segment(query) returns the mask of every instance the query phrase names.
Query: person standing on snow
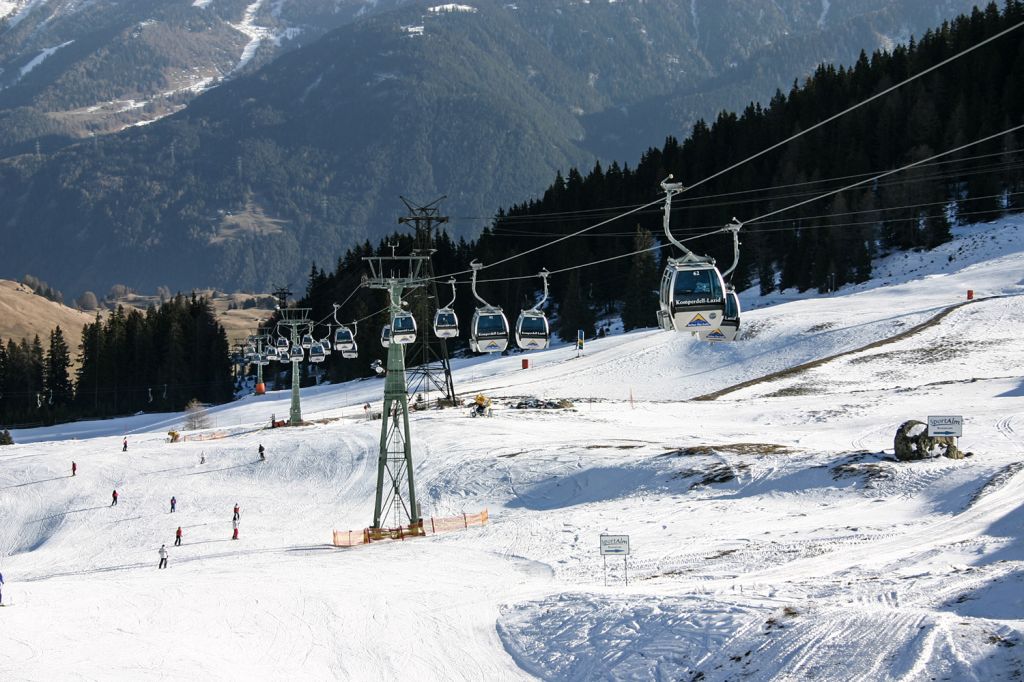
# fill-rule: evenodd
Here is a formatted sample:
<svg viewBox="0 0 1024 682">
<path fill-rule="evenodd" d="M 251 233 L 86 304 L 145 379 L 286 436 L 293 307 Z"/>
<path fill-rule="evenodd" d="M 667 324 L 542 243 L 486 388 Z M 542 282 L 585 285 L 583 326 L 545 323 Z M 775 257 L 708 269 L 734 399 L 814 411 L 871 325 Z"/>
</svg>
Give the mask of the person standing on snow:
<svg viewBox="0 0 1024 682">
<path fill-rule="evenodd" d="M 173 495 L 170 501 L 170 513 L 174 513 L 176 510 L 176 499 Z"/>
<path fill-rule="evenodd" d="M 265 451 L 264 447 L 261 443 L 258 448 L 259 459 L 261 460 L 265 460 Z"/>
<path fill-rule="evenodd" d="M 128 444 L 127 437 L 124 437 L 123 442 L 123 447 L 122 452 L 127 452 L 128 446 Z"/>
<path fill-rule="evenodd" d="M 233 521 L 233 534 L 232 539 L 237 541 L 239 530 L 239 520 L 236 515 L 236 517 Z"/>
<path fill-rule="evenodd" d="M 240 509 L 238 503 L 236 503 L 234 507 L 233 514 L 233 521 L 237 522 L 240 518 Z"/>
<path fill-rule="evenodd" d="M 115 488 L 112 493 L 112 501 L 111 506 L 116 506 L 118 502 L 118 494 Z"/>
<path fill-rule="evenodd" d="M 73 460 L 71 468 L 72 472 L 72 476 L 76 476 L 77 466 L 75 462 Z"/>
<path fill-rule="evenodd" d="M 182 538 L 182 528 L 178 527 L 176 531 L 175 540 L 175 546 L 180 546 Z"/>
<path fill-rule="evenodd" d="M 2 605 L 2 588 L 4 584 L 2 573 L 0 573 L 0 605 Z"/>
<path fill-rule="evenodd" d="M 162 569 L 167 567 L 167 561 L 168 553 L 164 545 L 162 545 L 159 551 L 160 561 L 158 565 L 158 569 Z"/>
</svg>

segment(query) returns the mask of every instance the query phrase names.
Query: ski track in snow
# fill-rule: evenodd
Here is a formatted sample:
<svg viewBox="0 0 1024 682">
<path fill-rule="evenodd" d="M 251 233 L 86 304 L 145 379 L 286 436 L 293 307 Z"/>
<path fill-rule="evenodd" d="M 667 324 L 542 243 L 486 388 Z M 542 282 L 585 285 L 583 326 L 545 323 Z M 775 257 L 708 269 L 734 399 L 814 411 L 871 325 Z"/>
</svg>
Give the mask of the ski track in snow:
<svg viewBox="0 0 1024 682">
<path fill-rule="evenodd" d="M 931 253 L 897 254 L 877 263 L 879 281 L 833 294 L 744 294 L 744 338 L 730 346 L 706 346 L 682 335 L 643 331 L 588 341 L 582 358 L 568 344 L 530 355 L 531 369 L 520 370 L 520 356 L 455 360 L 455 385 L 464 397 L 482 390 L 497 399 L 493 418 L 470 419 L 464 408 L 411 414 L 417 494 L 426 515 L 450 516 L 490 509 L 490 525 L 417 540 L 338 550 L 327 545 L 332 529 L 362 529 L 372 514 L 380 422 L 363 419 L 363 402 L 379 404 L 383 382 L 375 379 L 303 389 L 304 417 L 333 420 L 296 429 L 266 429 L 271 414 L 288 414 L 289 391 L 275 391 L 208 410 L 221 439 L 167 444 L 166 431 L 180 427 L 182 414 L 143 415 L 13 432 L 17 445 L 0 448 L 0 564 L 5 579 L 0 678 L 42 680 L 70 677 L 177 678 L 303 677 L 346 679 L 558 679 L 847 680 L 1011 679 L 1024 666 L 1024 474 L 1021 470 L 1024 338 L 1015 332 L 1024 320 L 1024 218 L 956 230 L 958 239 Z M 963 459 L 897 463 L 888 452 L 898 423 L 931 414 L 964 414 Z M 980 298 L 907 339 L 850 354 L 798 374 L 735 391 L 716 401 L 689 401 L 691 397 L 891 336 L 961 300 L 969 287 Z M 603 563 L 597 551 L 599 533 L 630 534 L 629 587 L 620 557 Z M 528 395 L 575 400 L 573 410 L 514 410 L 507 403 Z M 242 511 L 240 540 L 231 541 L 230 510 L 237 501 Z M 156 570 L 159 544 L 169 544 L 169 570 Z M 255 461 L 259 443 L 267 447 L 268 461 Z M 184 546 L 170 546 L 180 524 Z"/>
</svg>

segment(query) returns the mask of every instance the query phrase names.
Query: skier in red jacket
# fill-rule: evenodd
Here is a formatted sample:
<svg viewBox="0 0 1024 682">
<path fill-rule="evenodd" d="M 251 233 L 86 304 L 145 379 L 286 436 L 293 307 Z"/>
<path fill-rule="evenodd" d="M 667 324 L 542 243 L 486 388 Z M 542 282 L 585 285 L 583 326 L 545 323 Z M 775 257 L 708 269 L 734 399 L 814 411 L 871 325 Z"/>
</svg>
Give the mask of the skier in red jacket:
<svg viewBox="0 0 1024 682">
<path fill-rule="evenodd" d="M 72 476 L 76 476 L 77 466 L 76 464 L 73 460 L 71 468 L 72 472 Z"/>
<path fill-rule="evenodd" d="M 113 490 L 112 495 L 112 501 L 111 506 L 116 506 L 118 502 L 118 494 L 116 490 Z"/>
<path fill-rule="evenodd" d="M 182 535 L 182 528 L 178 527 L 176 532 L 175 539 L 175 546 L 179 546 L 181 545 Z"/>
</svg>

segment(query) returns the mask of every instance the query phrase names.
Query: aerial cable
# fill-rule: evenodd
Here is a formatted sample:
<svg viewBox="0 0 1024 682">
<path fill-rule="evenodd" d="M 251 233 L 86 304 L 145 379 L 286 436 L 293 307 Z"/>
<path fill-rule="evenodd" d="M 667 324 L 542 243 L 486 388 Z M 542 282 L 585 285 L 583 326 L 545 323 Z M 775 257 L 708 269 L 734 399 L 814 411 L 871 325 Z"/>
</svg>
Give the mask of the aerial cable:
<svg viewBox="0 0 1024 682">
<path fill-rule="evenodd" d="M 1000 163 L 973 167 L 965 169 L 951 169 L 944 172 L 900 180 L 879 183 L 874 186 L 878 188 L 921 183 L 928 181 L 968 177 L 979 174 L 1002 170 L 1012 170 L 1024 167 L 1024 161 L 1008 161 Z M 676 197 L 676 203 L 699 201 L 705 199 L 725 197 L 768 191 L 774 189 L 795 188 L 875 175 L 878 171 L 862 173 L 797 183 L 759 188 L 695 197 Z M 673 210 L 704 209 L 725 206 L 734 206 L 740 203 L 763 203 L 769 201 L 815 194 L 819 190 L 794 193 L 767 195 L 739 200 L 692 204 L 685 206 L 673 205 Z M 530 236 L 559 236 L 555 233 L 543 231 L 528 231 L 526 226 L 521 228 L 514 225 L 501 225 L 500 233 L 492 233 L 492 237 L 503 238 Z M 994 156 L 1001 156 L 1024 150 L 1020 148 L 958 159 L 940 161 L 936 163 L 922 164 L 921 168 L 949 163 L 974 160 Z M 607 233 L 586 236 L 596 238 L 631 237 L 633 232 Z M 660 209 L 649 209 L 642 212 L 649 214 L 662 211 Z M 556 221 L 536 221 L 539 223 Z"/>
<path fill-rule="evenodd" d="M 689 191 L 766 154 L 888 94 L 1024 26 L 1023 20 L 944 60 L 921 71 L 817 123 L 717 172 L 683 188 L 679 191 Z M 660 203 L 662 199 L 658 199 L 551 241 L 481 267 L 481 269 L 494 267 L 553 245 L 633 214 Z M 839 189 L 780 210 L 766 214 L 759 219 L 812 202 L 887 176 L 949 154 L 969 146 L 1018 130 L 1021 126 L 1017 126 L 1001 133 L 932 157 L 911 165 L 875 176 L 863 181 L 851 184 Z M 473 270 L 463 270 L 438 277 L 430 278 L 435 280 L 469 273 Z"/>
<path fill-rule="evenodd" d="M 1024 128 L 1024 123 L 985 137 L 933 155 L 924 159 L 910 163 L 900 167 L 844 186 L 796 203 L 786 207 L 771 211 L 755 218 L 746 221 L 747 224 L 760 221 L 773 216 L 843 192 L 907 170 L 976 145 L 981 144 L 1012 133 Z"/>
<path fill-rule="evenodd" d="M 961 51 L 934 65 L 833 115 L 750 156 L 729 166 L 686 187 L 687 191 L 704 184 L 720 176 L 768 153 L 825 125 L 888 94 L 1000 38 L 1024 26 L 1024 20 L 985 39 L 978 43 Z"/>
<path fill-rule="evenodd" d="M 813 202 L 833 196 L 840 193 L 919 166 L 940 158 L 1017 131 L 1024 128 L 1024 123 L 945 151 L 905 165 L 815 196 L 742 222 L 733 219 L 734 222 L 721 228 L 682 239 L 671 237 L 672 243 L 686 251 L 689 251 L 681 243 L 732 230 L 734 224 L 748 225 Z M 609 257 L 578 265 L 551 271 L 551 274 L 558 274 L 665 248 L 668 244 L 661 244 L 655 246 Z M 513 281 L 533 278 L 537 275 L 523 275 L 479 281 L 494 282 Z"/>
</svg>

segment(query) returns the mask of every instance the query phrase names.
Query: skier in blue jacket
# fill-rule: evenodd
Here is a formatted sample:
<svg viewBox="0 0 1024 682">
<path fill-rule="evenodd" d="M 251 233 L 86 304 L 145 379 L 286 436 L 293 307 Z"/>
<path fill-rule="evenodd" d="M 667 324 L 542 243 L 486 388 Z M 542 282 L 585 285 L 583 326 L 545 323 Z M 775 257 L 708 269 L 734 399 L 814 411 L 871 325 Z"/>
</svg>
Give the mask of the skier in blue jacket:
<svg viewBox="0 0 1024 682">
<path fill-rule="evenodd" d="M 0 575 L 0 605 L 2 605 L 2 589 L 4 582 L 3 577 L 1 572 Z"/>
</svg>

